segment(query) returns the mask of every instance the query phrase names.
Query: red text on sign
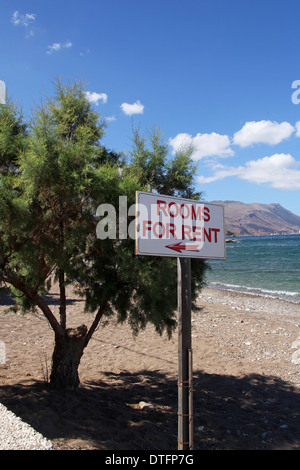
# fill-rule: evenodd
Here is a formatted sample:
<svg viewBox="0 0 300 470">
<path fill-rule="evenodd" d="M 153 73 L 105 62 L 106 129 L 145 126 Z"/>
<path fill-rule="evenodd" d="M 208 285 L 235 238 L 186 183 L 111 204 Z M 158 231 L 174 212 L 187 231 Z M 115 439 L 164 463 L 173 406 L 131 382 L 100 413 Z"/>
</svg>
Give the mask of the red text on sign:
<svg viewBox="0 0 300 470">
<path fill-rule="evenodd" d="M 164 223 L 160 221 L 152 223 L 152 220 L 144 220 L 142 224 L 142 236 L 145 238 L 150 231 L 150 237 L 157 238 L 161 238 L 170 239 L 172 235 L 173 239 L 179 239 L 193 241 L 201 241 L 211 243 L 218 243 L 218 234 L 221 230 L 218 228 L 205 228 L 201 226 L 182 225 L 179 227 L 172 223 Z"/>
<path fill-rule="evenodd" d="M 157 216 L 161 213 L 165 216 L 174 217 L 180 216 L 183 220 L 189 218 L 193 220 L 199 220 L 199 221 L 203 220 L 207 223 L 210 219 L 210 209 L 202 204 L 190 204 L 182 203 L 184 204 L 179 204 L 173 201 L 169 203 L 165 201 L 161 200 L 157 200 Z"/>
<path fill-rule="evenodd" d="M 157 238 L 169 238 L 172 234 L 173 238 L 177 238 L 175 234 L 175 225 L 172 223 L 167 223 L 165 224 L 161 222 L 155 222 L 152 226 L 152 222 L 151 220 L 147 221 L 145 219 L 143 222 L 143 237 L 145 237 L 147 233 L 147 231 L 152 231 L 154 236 Z"/>
</svg>

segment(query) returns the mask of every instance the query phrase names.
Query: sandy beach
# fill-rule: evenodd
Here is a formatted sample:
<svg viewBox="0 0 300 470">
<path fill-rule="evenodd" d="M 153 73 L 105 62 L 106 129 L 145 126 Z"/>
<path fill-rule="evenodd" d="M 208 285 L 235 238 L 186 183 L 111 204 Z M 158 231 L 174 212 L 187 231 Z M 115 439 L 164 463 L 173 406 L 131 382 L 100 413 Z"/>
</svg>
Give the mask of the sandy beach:
<svg viewBox="0 0 300 470">
<path fill-rule="evenodd" d="M 84 353 L 79 370 L 81 385 L 77 392 L 53 392 L 45 384 L 49 378 L 53 345 L 53 333 L 42 314 L 19 315 L 12 312 L 5 313 L 9 305 L 0 306 L 0 341 L 5 342 L 6 360 L 0 367 L 0 402 L 52 441 L 57 449 L 72 450 L 177 450 L 177 331 L 169 341 L 166 335 L 158 336 L 150 325 L 135 338 L 127 324 L 117 325 L 113 319 L 103 321 Z M 194 450 L 244 449 L 300 449 L 300 305 L 280 300 L 206 288 L 199 295 L 200 312 L 193 312 L 192 321 L 194 396 Z M 70 292 L 68 308 L 68 326 L 90 325 L 92 317 L 83 313 L 83 302 Z M 56 292 L 49 301 L 54 310 L 58 310 Z"/>
</svg>

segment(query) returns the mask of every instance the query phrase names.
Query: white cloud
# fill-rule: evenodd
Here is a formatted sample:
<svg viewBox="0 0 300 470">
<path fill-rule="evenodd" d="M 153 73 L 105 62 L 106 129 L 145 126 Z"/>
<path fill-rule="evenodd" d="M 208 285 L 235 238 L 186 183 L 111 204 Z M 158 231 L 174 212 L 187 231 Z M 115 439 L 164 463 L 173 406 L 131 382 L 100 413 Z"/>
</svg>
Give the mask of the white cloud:
<svg viewBox="0 0 300 470">
<path fill-rule="evenodd" d="M 64 48 L 68 48 L 72 47 L 72 45 L 71 41 L 68 41 L 61 46 Z"/>
<path fill-rule="evenodd" d="M 143 114 L 144 109 L 144 105 L 141 104 L 139 100 L 138 99 L 135 103 L 131 104 L 126 103 L 122 103 L 120 107 L 121 107 L 122 111 L 127 115 L 139 114 Z"/>
<path fill-rule="evenodd" d="M 90 52 L 90 49 L 86 49 L 84 52 L 80 52 L 80 56 L 84 57 L 86 55 L 90 54 L 91 50 Z"/>
<path fill-rule="evenodd" d="M 52 54 L 53 52 L 57 52 L 64 48 L 68 48 L 67 49 L 72 47 L 72 43 L 71 41 L 67 41 L 64 43 L 53 43 L 52 45 L 48 46 L 47 54 Z"/>
<path fill-rule="evenodd" d="M 245 166 L 233 167 L 228 167 L 221 165 L 214 165 L 214 174 L 210 177 L 199 176 L 198 179 L 199 183 L 209 183 L 223 179 L 227 177 L 234 176 L 247 181 L 259 184 L 267 184 L 274 188 L 284 190 L 300 190 L 300 164 L 289 154 L 280 153 L 282 154 L 275 154 L 269 157 L 267 156 L 263 158 L 246 162 Z"/>
<path fill-rule="evenodd" d="M 250 146 L 256 143 L 261 143 L 265 144 L 274 145 L 279 143 L 283 140 L 289 138 L 295 129 L 290 123 L 286 122 L 279 123 L 272 121 L 260 120 L 262 121 L 252 121 L 248 122 L 238 131 L 234 135 L 233 139 L 233 143 L 238 145 L 244 147 Z"/>
<path fill-rule="evenodd" d="M 211 177 L 198 176 L 197 179 L 200 184 L 206 184 L 221 180 L 227 177 L 232 176 L 237 176 L 237 170 L 231 167 L 226 167 L 223 165 L 219 164 L 213 166 L 214 173 Z"/>
<path fill-rule="evenodd" d="M 18 10 L 16 10 L 13 14 L 11 20 L 11 21 L 14 26 L 21 26 L 25 27 L 26 31 L 26 37 L 30 37 L 34 35 L 34 31 L 31 25 L 35 22 L 36 18 L 36 14 L 32 13 L 30 13 L 20 14 Z"/>
<path fill-rule="evenodd" d="M 106 118 L 105 117 L 106 122 L 111 122 L 116 120 L 116 117 L 114 116 L 110 116 Z"/>
<path fill-rule="evenodd" d="M 33 22 L 36 20 L 36 14 L 32 13 L 20 14 L 19 11 L 16 10 L 13 14 L 11 21 L 16 26 L 21 25 L 27 27 Z"/>
<path fill-rule="evenodd" d="M 199 133 L 194 137 L 189 134 L 185 133 L 181 133 L 169 140 L 169 144 L 173 147 L 174 152 L 179 151 L 182 147 L 191 146 L 193 149 L 192 158 L 195 160 L 199 160 L 205 157 L 214 156 L 218 156 L 223 157 L 232 156 L 234 153 L 230 147 L 230 138 L 226 135 L 221 135 L 214 132 L 210 134 L 201 134 Z"/>
<path fill-rule="evenodd" d="M 174 148 L 173 149 L 174 152 L 179 151 L 182 149 L 192 146 L 193 137 L 189 134 L 185 133 L 179 133 L 173 138 L 169 139 L 169 145 Z"/>
<path fill-rule="evenodd" d="M 106 103 L 108 99 L 108 95 L 106 93 L 102 93 L 92 92 L 87 91 L 86 94 L 87 99 L 92 103 L 98 105 L 101 100 L 104 104 Z"/>
<path fill-rule="evenodd" d="M 300 169 L 299 171 L 300 164 L 289 154 L 275 154 L 269 157 L 265 157 L 256 161 L 251 161 L 247 163 L 245 168 L 241 170 L 240 177 L 249 181 L 257 183 L 266 183 L 270 185 L 274 188 L 288 190 L 300 190 Z"/>
<path fill-rule="evenodd" d="M 61 48 L 61 44 L 59 43 L 54 43 L 50 46 L 48 46 L 48 49 L 47 54 L 51 54 L 55 51 L 59 51 Z"/>
</svg>

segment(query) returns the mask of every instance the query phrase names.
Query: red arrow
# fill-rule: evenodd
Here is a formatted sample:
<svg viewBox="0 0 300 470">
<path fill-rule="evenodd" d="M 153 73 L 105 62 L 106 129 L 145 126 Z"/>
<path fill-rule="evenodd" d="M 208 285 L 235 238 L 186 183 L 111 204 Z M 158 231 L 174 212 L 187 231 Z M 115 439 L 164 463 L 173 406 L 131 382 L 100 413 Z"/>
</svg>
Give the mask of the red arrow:
<svg viewBox="0 0 300 470">
<path fill-rule="evenodd" d="M 199 251 L 198 249 L 199 245 L 182 245 L 182 242 L 177 243 L 172 245 L 168 245 L 165 247 L 172 249 L 181 253 L 183 251 L 181 250 L 194 251 Z"/>
</svg>

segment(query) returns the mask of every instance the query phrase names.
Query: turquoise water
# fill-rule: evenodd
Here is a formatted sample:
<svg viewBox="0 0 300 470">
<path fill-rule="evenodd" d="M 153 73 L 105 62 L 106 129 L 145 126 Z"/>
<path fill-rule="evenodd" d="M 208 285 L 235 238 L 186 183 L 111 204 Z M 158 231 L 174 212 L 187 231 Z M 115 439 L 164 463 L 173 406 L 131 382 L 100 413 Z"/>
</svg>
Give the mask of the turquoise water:
<svg viewBox="0 0 300 470">
<path fill-rule="evenodd" d="M 300 234 L 298 235 L 275 236 L 247 237 L 236 237 L 237 243 L 226 243 L 226 251 L 227 259 L 224 261 L 209 261 L 211 269 L 207 276 L 208 286 L 258 294 L 266 296 L 277 297 L 300 303 Z"/>
</svg>

